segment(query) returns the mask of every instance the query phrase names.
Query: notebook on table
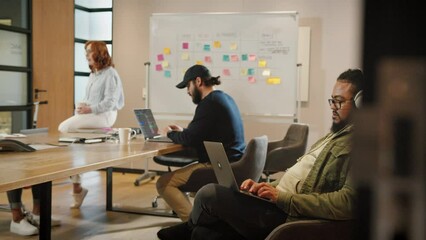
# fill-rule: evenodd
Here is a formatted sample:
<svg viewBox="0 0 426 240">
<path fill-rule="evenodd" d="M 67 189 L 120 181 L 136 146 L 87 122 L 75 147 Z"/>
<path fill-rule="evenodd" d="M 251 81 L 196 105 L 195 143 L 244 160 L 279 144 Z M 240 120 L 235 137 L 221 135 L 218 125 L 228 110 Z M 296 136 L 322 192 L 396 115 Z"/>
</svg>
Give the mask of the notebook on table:
<svg viewBox="0 0 426 240">
<path fill-rule="evenodd" d="M 73 143 L 87 143 L 85 144 L 92 143 L 97 143 L 105 141 L 111 135 L 107 134 L 103 134 L 87 133 L 66 133 L 61 135 L 59 139 L 59 142 Z"/>
<path fill-rule="evenodd" d="M 133 109 L 140 128 L 143 135 L 146 141 L 151 142 L 161 142 L 174 143 L 171 139 L 166 136 L 159 134 L 159 131 L 158 126 L 154 117 L 152 113 L 151 109 L 145 108 L 141 108 L 137 109 Z"/>
<path fill-rule="evenodd" d="M 223 186 L 231 189 L 235 191 L 246 195 L 252 197 L 256 198 L 272 203 L 272 201 L 268 199 L 258 196 L 247 191 L 241 190 L 237 183 L 230 163 L 222 143 L 218 142 L 204 141 L 204 145 L 206 149 L 208 155 L 213 169 L 217 179 L 218 183 Z"/>
</svg>

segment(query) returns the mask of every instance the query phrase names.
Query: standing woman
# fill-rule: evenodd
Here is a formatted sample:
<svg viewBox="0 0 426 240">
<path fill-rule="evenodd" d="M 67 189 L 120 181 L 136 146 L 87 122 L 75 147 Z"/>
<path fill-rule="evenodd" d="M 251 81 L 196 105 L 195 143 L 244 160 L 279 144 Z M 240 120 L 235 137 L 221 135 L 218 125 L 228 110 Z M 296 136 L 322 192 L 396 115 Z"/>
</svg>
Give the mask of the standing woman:
<svg viewBox="0 0 426 240">
<path fill-rule="evenodd" d="M 116 120 L 117 116 L 117 111 L 123 108 L 124 104 L 124 97 L 122 83 L 118 73 L 115 68 L 105 43 L 101 41 L 89 41 L 85 43 L 86 57 L 91 71 L 87 85 L 84 99 L 76 108 L 74 116 L 67 119 L 59 125 L 58 130 L 63 133 L 75 131 L 80 128 L 107 128 L 112 127 Z M 73 192 L 74 202 L 70 208 L 79 208 L 88 192 L 89 191 L 81 186 L 80 178 L 79 174 L 71 177 L 73 184 Z"/>
</svg>

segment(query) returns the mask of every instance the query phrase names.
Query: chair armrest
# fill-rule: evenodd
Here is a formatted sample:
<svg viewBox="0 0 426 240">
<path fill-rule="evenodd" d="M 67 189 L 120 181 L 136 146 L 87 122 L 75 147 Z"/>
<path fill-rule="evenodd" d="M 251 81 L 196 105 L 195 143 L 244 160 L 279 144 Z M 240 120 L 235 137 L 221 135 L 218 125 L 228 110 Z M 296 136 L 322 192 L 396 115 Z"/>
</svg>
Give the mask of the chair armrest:
<svg viewBox="0 0 426 240">
<path fill-rule="evenodd" d="M 267 155 L 264 169 L 270 171 L 276 172 L 280 171 L 284 171 L 288 168 L 294 165 L 299 157 L 303 155 L 304 151 L 304 150 L 300 145 L 296 144 L 294 145 L 282 147 L 279 147 L 268 152 Z"/>
<path fill-rule="evenodd" d="M 267 148 L 269 152 L 271 150 L 269 149 L 274 149 L 280 147 L 281 145 L 282 147 L 284 143 L 284 139 L 279 140 L 273 141 L 268 142 L 268 146 Z"/>
<path fill-rule="evenodd" d="M 354 220 L 337 221 L 315 220 L 302 220 L 283 224 L 277 227 L 269 234 L 265 240 L 352 240 L 352 231 L 355 224 Z"/>
</svg>

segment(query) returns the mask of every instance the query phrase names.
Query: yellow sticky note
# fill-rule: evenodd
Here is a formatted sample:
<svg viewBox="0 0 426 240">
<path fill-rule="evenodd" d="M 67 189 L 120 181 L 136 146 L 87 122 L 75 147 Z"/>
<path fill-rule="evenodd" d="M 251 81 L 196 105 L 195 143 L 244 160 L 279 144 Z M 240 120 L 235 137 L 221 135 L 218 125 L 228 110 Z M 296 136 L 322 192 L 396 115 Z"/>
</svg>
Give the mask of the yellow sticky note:
<svg viewBox="0 0 426 240">
<path fill-rule="evenodd" d="M 199 60 L 197 60 L 196 63 L 196 65 L 203 65 L 203 61 Z"/>
<path fill-rule="evenodd" d="M 258 63 L 258 67 L 266 67 L 266 61 L 264 60 L 259 60 Z"/>
<path fill-rule="evenodd" d="M 161 63 L 163 68 L 165 68 L 169 67 L 169 62 L 168 61 L 164 61 Z"/>
<path fill-rule="evenodd" d="M 182 53 L 181 58 L 182 60 L 186 60 L 186 61 L 190 59 L 188 58 L 190 58 L 188 53 Z"/>
<path fill-rule="evenodd" d="M 244 68 L 240 70 L 240 74 L 243 76 L 246 76 L 248 74 L 248 70 Z"/>
<path fill-rule="evenodd" d="M 235 43 L 231 43 L 230 48 L 230 50 L 236 50 L 238 47 L 239 46 Z"/>
<path fill-rule="evenodd" d="M 221 48 L 221 42 L 219 41 L 214 41 L 213 46 L 215 48 Z"/>
<path fill-rule="evenodd" d="M 170 48 L 164 48 L 164 51 L 163 49 L 164 54 L 169 55 L 170 55 L 171 51 Z"/>
<path fill-rule="evenodd" d="M 267 79 L 267 84 L 274 85 L 280 84 L 281 83 L 281 79 L 278 77 L 271 77 Z"/>
</svg>

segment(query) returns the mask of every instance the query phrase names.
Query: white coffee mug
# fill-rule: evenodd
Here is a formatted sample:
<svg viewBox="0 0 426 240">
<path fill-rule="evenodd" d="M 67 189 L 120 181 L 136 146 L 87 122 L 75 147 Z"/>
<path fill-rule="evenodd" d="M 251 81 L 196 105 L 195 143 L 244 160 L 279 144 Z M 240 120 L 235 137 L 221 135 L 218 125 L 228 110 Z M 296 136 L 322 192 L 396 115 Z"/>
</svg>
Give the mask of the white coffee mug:
<svg viewBox="0 0 426 240">
<path fill-rule="evenodd" d="M 131 129 L 132 128 L 119 128 L 119 132 L 118 130 L 119 136 L 119 140 L 120 144 L 128 144 L 132 138 L 136 135 L 136 131 Z"/>
</svg>

